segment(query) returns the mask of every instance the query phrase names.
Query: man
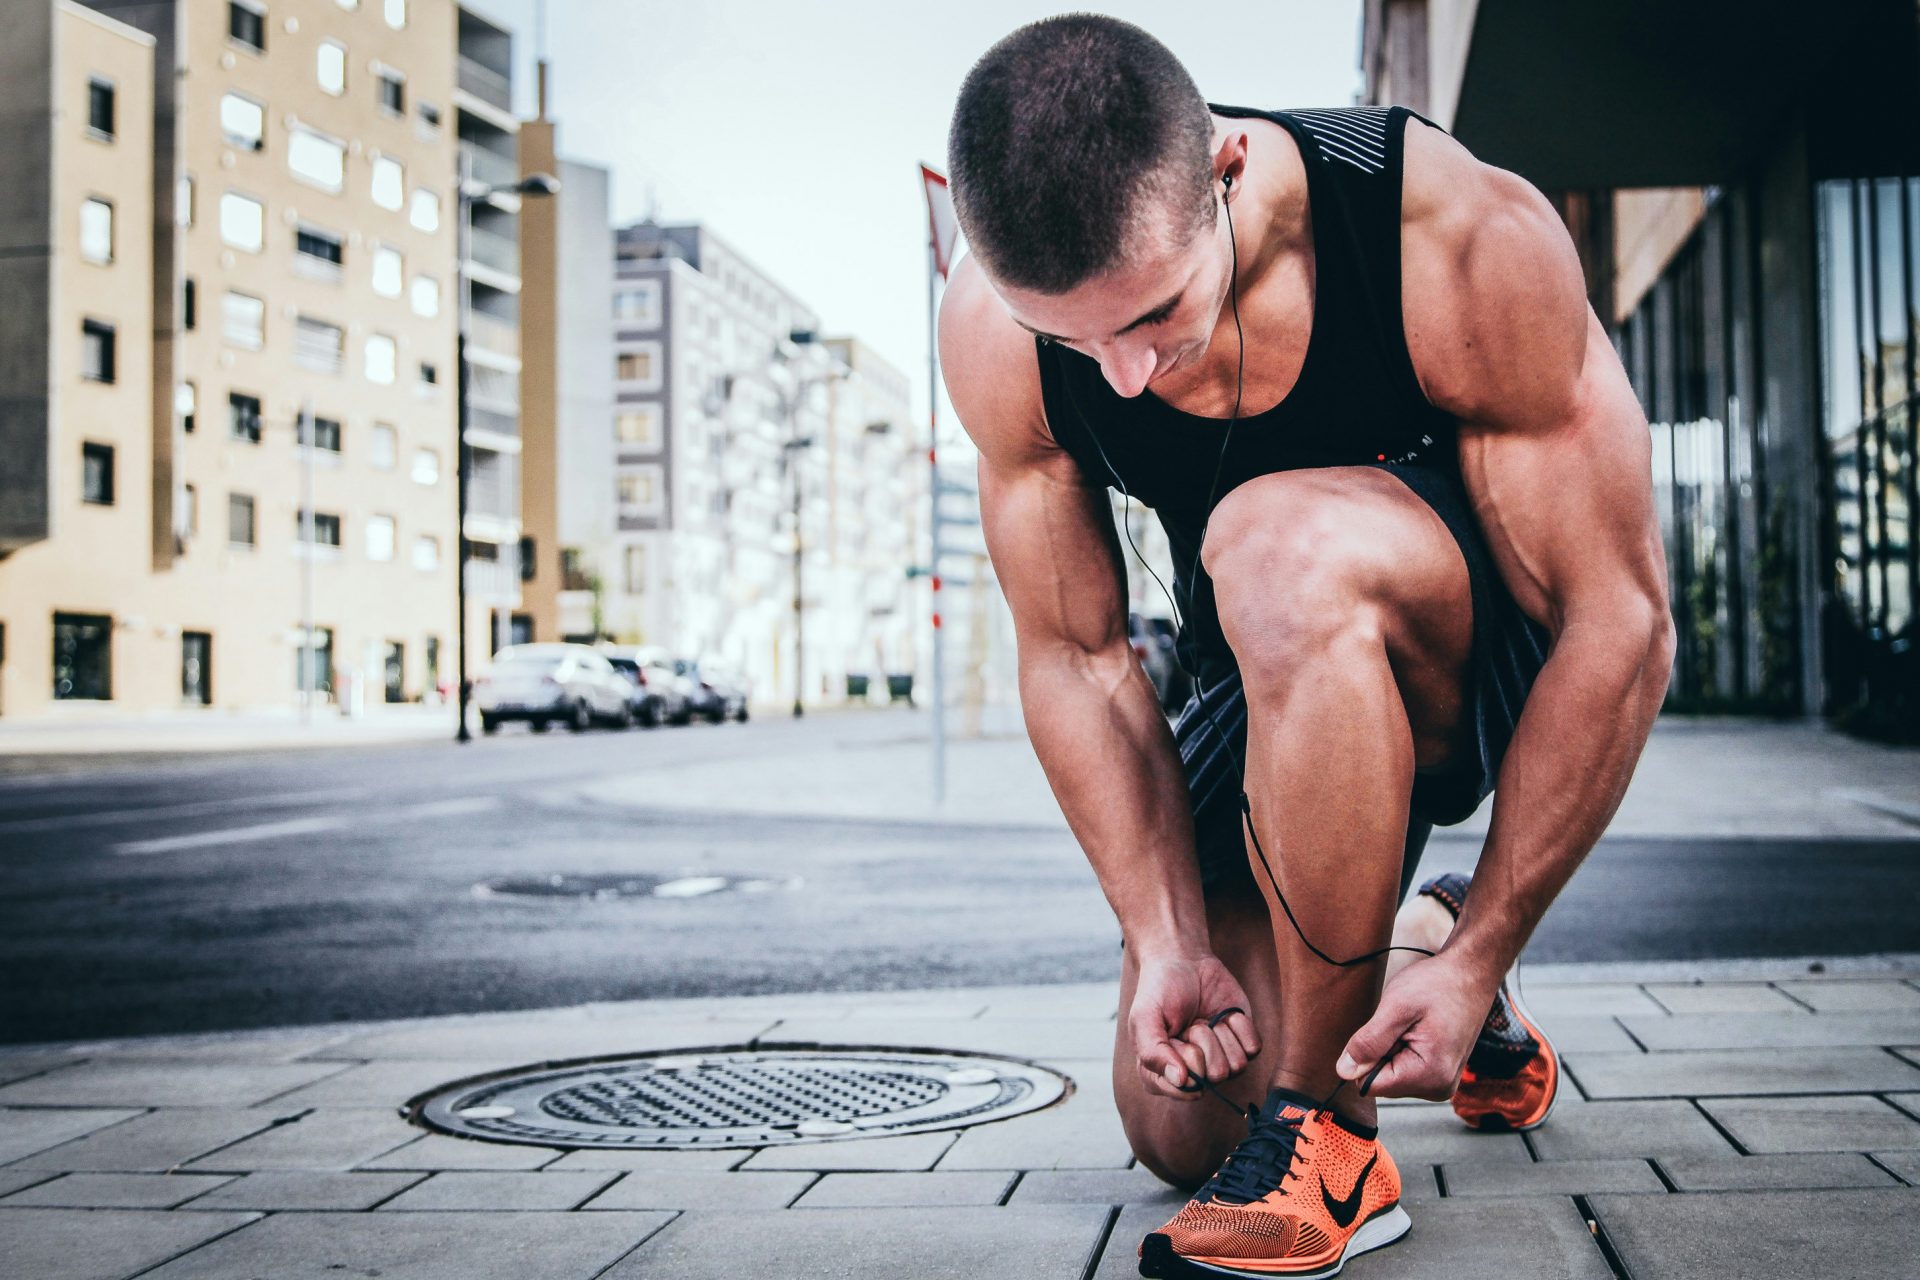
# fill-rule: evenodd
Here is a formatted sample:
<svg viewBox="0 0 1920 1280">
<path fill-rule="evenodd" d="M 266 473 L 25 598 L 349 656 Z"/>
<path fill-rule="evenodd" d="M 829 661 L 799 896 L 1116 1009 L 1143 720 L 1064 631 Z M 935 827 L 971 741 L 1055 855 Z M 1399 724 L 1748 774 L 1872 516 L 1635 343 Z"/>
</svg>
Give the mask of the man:
<svg viewBox="0 0 1920 1280">
<path fill-rule="evenodd" d="M 1022 27 L 982 57 L 959 92 L 950 141 L 951 190 L 973 253 L 957 267 L 941 311 L 940 348 L 951 399 L 978 447 L 987 543 L 1016 622 L 1026 723 L 1047 777 L 1121 924 L 1124 954 L 1113 1080 L 1123 1124 L 1141 1164 L 1198 1195 L 1143 1247 L 1143 1274 L 1322 1276 L 1406 1231 L 1396 1170 L 1377 1138 L 1375 1094 L 1446 1098 L 1475 1127 L 1530 1128 L 1550 1109 L 1559 1074 L 1550 1046 L 1510 999 L 1503 980 L 1537 922 L 1615 811 L 1667 686 L 1673 643 L 1644 419 L 1586 295 L 1576 252 L 1549 204 L 1521 178 L 1481 164 L 1442 131 L 1400 107 L 1274 112 L 1207 105 L 1173 55 L 1137 27 L 1077 14 Z M 1106 487 L 1155 507 L 1168 534 L 1195 698 L 1171 731 L 1127 643 L 1124 577 Z M 1431 823 L 1461 821 L 1499 784 L 1477 876 L 1434 880 L 1395 917 Z M 1205 1087 L 1248 1114 L 1196 1102 Z"/>
</svg>

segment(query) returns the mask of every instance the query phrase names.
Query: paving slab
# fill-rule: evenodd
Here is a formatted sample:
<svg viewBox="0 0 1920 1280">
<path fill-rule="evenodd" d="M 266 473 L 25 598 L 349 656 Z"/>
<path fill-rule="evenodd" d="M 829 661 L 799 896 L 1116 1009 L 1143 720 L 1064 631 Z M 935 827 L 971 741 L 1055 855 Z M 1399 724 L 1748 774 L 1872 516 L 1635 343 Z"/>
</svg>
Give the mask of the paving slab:
<svg viewBox="0 0 1920 1280">
<path fill-rule="evenodd" d="M 24 1188 L 36 1185 L 62 1175 L 54 1171 L 40 1171 L 20 1169 L 0 1169 L 0 1196 L 9 1195 Z"/>
<path fill-rule="evenodd" d="M 541 1280 L 591 1280 L 669 1221 L 671 1214 L 485 1213 L 388 1214 L 299 1213 L 271 1216 L 140 1277 L 145 1280 L 337 1280 L 346 1277 L 386 1276 L 408 1280 L 476 1280 L 480 1277 L 537 1278 Z M 175 1214 L 174 1218 L 193 1223 L 204 1215 Z"/>
<path fill-rule="evenodd" d="M 1589 1201 L 1634 1280 L 1742 1280 L 1783 1274 L 1783 1264 L 1811 1265 L 1820 1274 L 1859 1280 L 1912 1280 L 1920 1250 L 1920 1190 L 1905 1188 L 1646 1196 L 1597 1196 Z"/>
<path fill-rule="evenodd" d="M 471 1059 L 427 1059 L 356 1063 L 335 1074 L 282 1095 L 268 1105 L 284 1109 L 303 1106 L 344 1106 L 383 1107 L 390 1111 L 420 1095 L 459 1080 L 486 1074 L 497 1065 Z"/>
<path fill-rule="evenodd" d="M 536 1172 L 485 1172 L 457 1171 L 436 1173 L 380 1206 L 380 1211 L 564 1211 L 580 1207 L 620 1175 L 612 1171 L 560 1173 Z"/>
<path fill-rule="evenodd" d="M 740 1165 L 754 1153 L 749 1149 L 669 1150 L 645 1149 L 583 1149 L 570 1151 L 559 1159 L 542 1167 L 542 1171 L 626 1170 L 630 1169 L 669 1172 L 707 1172 L 728 1170 Z"/>
<path fill-rule="evenodd" d="M 743 1276 L 832 1277 L 836 1280 L 1034 1280 L 1078 1280 L 1091 1257 L 1110 1212 L 1103 1206 L 1036 1205 L 1032 1206 L 827 1209 L 776 1214 L 686 1213 L 607 1274 L 606 1280 L 735 1280 Z"/>
<path fill-rule="evenodd" d="M 978 1125 L 965 1130 L 937 1165 L 944 1170 L 975 1169 L 1009 1169 L 1126 1168 L 1134 1157 L 1110 1094 L 1098 1089 L 1074 1094 L 1062 1105 L 1011 1119 Z"/>
<path fill-rule="evenodd" d="M 1528 981 L 1523 965 L 1518 989 L 1522 1001 L 1535 1016 L 1544 1021 L 1559 1017 L 1614 1016 L 1625 1014 L 1652 1014 L 1664 1012 L 1663 1007 L 1636 984 L 1599 982 L 1553 983 Z"/>
<path fill-rule="evenodd" d="M 761 1149 L 736 1166 L 744 1170 L 892 1171 L 906 1172 L 931 1169 L 959 1138 L 959 1131 L 941 1131 L 881 1138 L 798 1144 Z M 738 1159 L 744 1152 L 727 1153 Z M 717 1157 L 724 1153 L 704 1153 Z"/>
<path fill-rule="evenodd" d="M 290 1061 L 320 1051 L 347 1035 L 341 1027 L 255 1028 L 244 1033 L 216 1032 L 110 1038 L 64 1044 L 61 1050 L 77 1058 L 222 1062 L 226 1063 Z"/>
<path fill-rule="evenodd" d="M 456 1138 L 444 1135 L 428 1134 L 382 1155 L 362 1162 L 360 1168 L 402 1170 L 530 1170 L 544 1167 L 563 1155 L 562 1149 Z"/>
<path fill-rule="evenodd" d="M 1526 1165 L 1500 1164 L 1446 1163 L 1441 1170 L 1448 1198 L 1501 1197 L 1586 1194 L 1596 1192 L 1640 1192 L 1663 1193 L 1667 1190 L 1646 1160 L 1614 1159 L 1548 1161 Z"/>
<path fill-rule="evenodd" d="M 835 1020 L 804 1018 L 784 1020 L 766 1031 L 761 1040 L 770 1044 L 882 1046 L 1007 1055 L 1031 1059 L 1055 1057 L 1092 1058 L 1111 1054 L 1115 1032 L 1114 1023 L 1105 1020 L 1044 1018 L 947 1020 L 851 1017 Z"/>
<path fill-rule="evenodd" d="M 1860 1153 L 1808 1153 L 1717 1157 L 1661 1157 L 1657 1163 L 1680 1192 L 1851 1188 L 1897 1185 L 1892 1176 Z"/>
<path fill-rule="evenodd" d="M 277 1211 L 366 1211 L 429 1176 L 423 1173 L 332 1172 L 295 1170 L 246 1173 L 190 1205 L 192 1209 L 226 1208 Z"/>
<path fill-rule="evenodd" d="M 1551 1017 L 1538 1016 L 1539 1024 L 1560 1053 L 1610 1051 L 1637 1051 L 1641 1048 L 1624 1029 L 1616 1016 L 1559 1014 Z"/>
<path fill-rule="evenodd" d="M 1644 990 L 1669 1012 L 1676 1014 L 1740 1013 L 1788 1014 L 1809 1012 L 1807 1008 L 1770 984 L 1756 983 L 1703 982 L 1690 984 L 1670 983 L 1645 983 Z"/>
<path fill-rule="evenodd" d="M 1484 1133 L 1469 1129 L 1448 1106 L 1381 1109 L 1379 1126 L 1381 1139 L 1396 1161 L 1403 1164 L 1438 1163 L 1458 1161 L 1521 1164 L 1532 1162 L 1522 1137 L 1512 1133 Z M 1559 1110 L 1547 1123 L 1558 1122 Z"/>
<path fill-rule="evenodd" d="M 1580 1215 L 1568 1199 L 1543 1197 L 1526 1199 L 1441 1201 L 1408 1207 L 1413 1229 L 1393 1246 L 1363 1255 L 1342 1274 L 1355 1280 L 1484 1280 L 1491 1276 L 1514 1276 L 1534 1280 L 1612 1280 L 1612 1272 Z M 1137 1248 L 1145 1235 L 1163 1225 L 1168 1215 L 1161 1209 L 1139 1206 L 1126 1208 L 1115 1225 L 1092 1280 L 1138 1280 Z"/>
<path fill-rule="evenodd" d="M 1723 1099 L 1702 1099 L 1701 1106 L 1751 1152 L 1797 1152 L 1920 1149 L 1920 1123 L 1879 1099 L 1866 1096 Z"/>
<path fill-rule="evenodd" d="M 818 1177 L 811 1172 L 757 1172 L 671 1173 L 632 1171 L 620 1176 L 619 1180 L 584 1205 L 587 1210 L 623 1210 L 640 1209 L 685 1210 L 689 1209 L 753 1211 L 781 1209 L 793 1203 Z"/>
<path fill-rule="evenodd" d="M 29 1280 L 118 1280 L 165 1261 L 256 1220 L 260 1215 L 247 1213 L 190 1214 L 161 1211 L 31 1209 L 0 1209 L 0 1259 L 5 1261 L 7 1275 Z M 274 1272 L 275 1280 L 288 1273 Z"/>
<path fill-rule="evenodd" d="M 638 1054 L 684 1048 L 737 1047 L 749 1043 L 772 1027 L 778 1019 L 648 1018 L 595 1020 L 536 1018 L 513 1020 L 503 1018 L 443 1025 L 437 1022 L 379 1030 L 349 1037 L 312 1056 L 317 1060 L 461 1059 L 489 1064 L 491 1069 L 623 1054 Z"/>
<path fill-rule="evenodd" d="M 1041 1170 L 1024 1173 L 1009 1204 L 1056 1203 L 1149 1204 L 1168 1206 L 1169 1216 L 1189 1199 L 1189 1194 L 1171 1186 L 1142 1166 L 1124 1170 Z"/>
<path fill-rule="evenodd" d="M 0 1085 L 76 1065 L 79 1059 L 68 1053 L 60 1051 L 17 1050 L 0 1053 Z"/>
<path fill-rule="evenodd" d="M 1012 1171 L 977 1171 L 909 1173 L 832 1173 L 824 1176 L 793 1203 L 794 1209 L 971 1205 L 998 1205 L 1019 1175 Z"/>
<path fill-rule="evenodd" d="M 0 1209 L 33 1206 L 86 1209 L 169 1209 L 200 1196 L 232 1180 L 228 1177 L 190 1174 L 128 1174 L 74 1173 L 19 1191 L 0 1202 Z"/>
<path fill-rule="evenodd" d="M 1630 1016 L 1622 1021 L 1648 1050 L 1820 1048 L 1831 1046 L 1889 1046 L 1920 1042 L 1920 1012 L 1903 1011 L 1804 1015 L 1754 1014 L 1748 1013 L 1680 1014 L 1667 1017 Z"/>
<path fill-rule="evenodd" d="M 1589 1100 L 1714 1095 L 1852 1093 L 1920 1088 L 1920 1068 L 1873 1047 L 1838 1047 L 1829 1049 L 1782 1048 L 1764 1053 L 1732 1050 L 1666 1052 L 1638 1054 L 1589 1054 L 1567 1057 L 1565 1065 Z"/>
<path fill-rule="evenodd" d="M 271 1169 L 348 1170 L 417 1139 L 422 1132 L 389 1109 L 355 1108 L 318 1108 L 191 1162 L 189 1168 L 242 1172 Z"/>
<path fill-rule="evenodd" d="M 1690 1102 L 1678 1100 L 1598 1102 L 1563 1110 L 1557 1107 L 1546 1122 L 1529 1136 L 1532 1145 L 1541 1161 L 1665 1155 L 1707 1157 L 1736 1155 L 1734 1148 Z"/>
<path fill-rule="evenodd" d="M 164 1171 L 270 1127 L 276 1118 L 270 1111 L 241 1108 L 174 1108 L 149 1112 L 58 1146 L 41 1151 L 17 1162 L 23 1167 L 78 1171 L 129 1172 Z"/>
<path fill-rule="evenodd" d="M 1920 1186 L 1920 1152 L 1910 1150 L 1897 1152 L 1874 1152 L 1871 1157 L 1898 1178 L 1910 1185 Z"/>
<path fill-rule="evenodd" d="M 130 1109 L 73 1108 L 49 1108 L 45 1109 L 0 1109 L 0 1164 L 9 1163 L 140 1116 L 144 1112 Z"/>
<path fill-rule="evenodd" d="M 1867 980 L 1828 979 L 1817 981 L 1792 981 L 1779 983 L 1782 989 L 1820 1013 L 1896 1010 L 1920 1012 L 1920 989 L 1901 981 L 1891 979 Z"/>
<path fill-rule="evenodd" d="M 336 1063 L 196 1063 L 190 1070 L 172 1062 L 99 1060 L 0 1086 L 0 1105 L 218 1107 L 251 1106 L 342 1070 Z"/>
</svg>

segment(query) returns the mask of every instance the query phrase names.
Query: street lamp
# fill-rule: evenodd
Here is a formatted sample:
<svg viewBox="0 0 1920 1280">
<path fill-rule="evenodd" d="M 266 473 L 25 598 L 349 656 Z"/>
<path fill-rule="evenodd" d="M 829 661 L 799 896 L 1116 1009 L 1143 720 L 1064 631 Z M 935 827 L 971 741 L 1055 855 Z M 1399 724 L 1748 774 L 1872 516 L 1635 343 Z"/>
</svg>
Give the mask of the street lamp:
<svg viewBox="0 0 1920 1280">
<path fill-rule="evenodd" d="M 469 548 L 465 527 L 472 454 L 467 437 L 469 420 L 469 379 L 467 353 L 470 314 L 469 283 L 467 277 L 471 206 L 503 193 L 543 198 L 557 195 L 562 187 L 558 179 L 546 173 L 534 173 L 513 184 L 475 186 L 471 184 L 470 159 L 463 145 L 459 153 L 456 218 L 458 243 L 455 280 L 457 296 L 457 455 L 456 478 L 457 529 L 456 578 L 457 583 L 456 624 L 458 719 L 455 741 L 465 743 L 472 739 L 468 724 L 470 689 L 468 677 L 466 568 Z"/>
<path fill-rule="evenodd" d="M 836 359 L 826 373 L 797 379 L 791 399 L 783 398 L 789 422 L 790 437 L 782 446 L 783 457 L 788 467 L 792 484 L 793 548 L 793 607 L 795 634 L 795 694 L 792 712 L 794 719 L 804 716 L 803 698 L 805 689 L 803 580 L 802 495 L 799 452 L 813 445 L 813 437 L 800 435 L 799 414 L 811 387 L 845 379 L 851 371 Z M 796 346 L 813 345 L 818 341 L 813 331 L 797 329 L 790 331 L 789 341 Z M 784 349 L 776 349 L 776 361 L 784 366 L 787 357 Z"/>
</svg>

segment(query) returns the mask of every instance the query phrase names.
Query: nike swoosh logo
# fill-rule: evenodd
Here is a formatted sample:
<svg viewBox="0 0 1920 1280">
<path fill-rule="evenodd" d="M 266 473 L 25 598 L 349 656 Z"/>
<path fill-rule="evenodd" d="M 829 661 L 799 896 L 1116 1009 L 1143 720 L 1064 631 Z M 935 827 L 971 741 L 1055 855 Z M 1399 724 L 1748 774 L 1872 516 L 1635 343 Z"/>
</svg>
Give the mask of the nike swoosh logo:
<svg viewBox="0 0 1920 1280">
<path fill-rule="evenodd" d="M 1337 1200 L 1329 1193 L 1323 1175 L 1321 1181 L 1323 1203 L 1333 1221 L 1343 1229 L 1351 1225 L 1359 1210 L 1365 1184 L 1377 1161 L 1378 1151 L 1371 1157 L 1358 1176 L 1349 1195 L 1343 1199 Z"/>
</svg>

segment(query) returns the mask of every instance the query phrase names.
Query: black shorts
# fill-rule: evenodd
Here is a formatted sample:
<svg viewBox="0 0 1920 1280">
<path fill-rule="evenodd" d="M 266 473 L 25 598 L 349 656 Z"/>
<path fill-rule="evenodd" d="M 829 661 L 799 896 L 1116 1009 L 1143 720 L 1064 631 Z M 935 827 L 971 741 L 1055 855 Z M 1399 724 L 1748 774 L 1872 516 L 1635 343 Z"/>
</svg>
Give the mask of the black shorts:
<svg viewBox="0 0 1920 1280">
<path fill-rule="evenodd" d="M 1458 475 L 1429 465 L 1373 464 L 1398 476 L 1440 516 L 1459 546 L 1468 571 L 1473 612 L 1472 649 L 1466 696 L 1475 746 L 1444 770 L 1416 771 L 1410 797 L 1410 819 L 1401 877 L 1401 900 L 1410 889 L 1420 854 L 1433 825 L 1452 825 L 1468 819 L 1494 787 L 1500 764 L 1534 679 L 1546 659 L 1550 638 L 1546 628 L 1523 615 L 1498 572 Z M 1239 675 L 1229 662 L 1212 667 L 1195 683 L 1195 693 L 1175 721 L 1175 734 L 1189 790 L 1202 883 L 1207 895 L 1258 891 L 1242 826 L 1240 764 L 1246 753 L 1246 705 Z M 1276 856 L 1276 844 L 1261 833 L 1269 861 Z M 1231 750 L 1224 750 L 1212 719 L 1231 741 Z"/>
</svg>

